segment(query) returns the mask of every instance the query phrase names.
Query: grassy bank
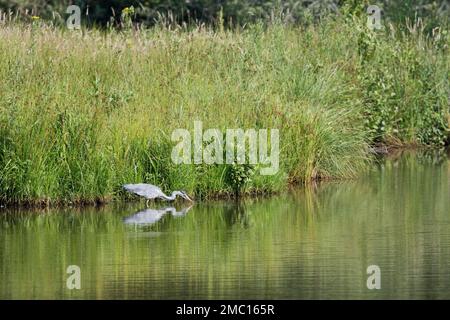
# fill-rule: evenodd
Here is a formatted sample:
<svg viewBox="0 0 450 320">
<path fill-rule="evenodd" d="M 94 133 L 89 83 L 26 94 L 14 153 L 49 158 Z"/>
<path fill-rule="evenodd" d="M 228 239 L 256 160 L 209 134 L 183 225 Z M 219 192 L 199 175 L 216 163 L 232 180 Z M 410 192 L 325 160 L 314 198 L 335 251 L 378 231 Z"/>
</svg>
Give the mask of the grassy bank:
<svg viewBox="0 0 450 320">
<path fill-rule="evenodd" d="M 199 198 L 232 193 L 238 183 L 235 178 L 243 172 L 245 192 L 270 192 L 282 190 L 291 182 L 305 183 L 312 179 L 353 177 L 369 162 L 368 145 L 378 143 L 442 146 L 447 141 L 448 117 L 448 35 L 438 31 L 432 36 L 425 36 L 417 24 L 406 34 L 387 29 L 374 34 L 364 28 L 364 22 L 338 20 L 303 28 L 275 23 L 269 26 L 254 25 L 231 31 L 201 27 L 190 30 L 157 27 L 143 31 L 98 31 L 70 32 L 51 28 L 38 21 L 31 26 L 0 25 L 0 203 L 79 203 L 105 201 L 124 197 L 119 186 L 125 183 L 146 182 L 162 186 L 164 190 L 183 189 Z M 175 165 L 170 159 L 174 144 L 170 139 L 173 130 L 179 128 L 192 130 L 194 120 L 201 120 L 205 128 L 278 128 L 280 132 L 280 171 L 274 176 L 261 176 L 231 165 Z"/>
</svg>

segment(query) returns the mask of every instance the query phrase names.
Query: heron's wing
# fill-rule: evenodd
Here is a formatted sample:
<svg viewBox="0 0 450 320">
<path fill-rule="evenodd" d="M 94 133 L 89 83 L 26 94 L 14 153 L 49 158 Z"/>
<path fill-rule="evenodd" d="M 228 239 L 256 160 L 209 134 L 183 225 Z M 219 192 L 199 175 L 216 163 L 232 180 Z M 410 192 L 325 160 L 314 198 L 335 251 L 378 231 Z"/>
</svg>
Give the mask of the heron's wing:
<svg viewBox="0 0 450 320">
<path fill-rule="evenodd" d="M 145 198 L 150 199 L 156 198 L 161 196 L 162 192 L 160 188 L 150 184 L 127 184 L 122 187 L 129 192 L 134 193 Z"/>
</svg>

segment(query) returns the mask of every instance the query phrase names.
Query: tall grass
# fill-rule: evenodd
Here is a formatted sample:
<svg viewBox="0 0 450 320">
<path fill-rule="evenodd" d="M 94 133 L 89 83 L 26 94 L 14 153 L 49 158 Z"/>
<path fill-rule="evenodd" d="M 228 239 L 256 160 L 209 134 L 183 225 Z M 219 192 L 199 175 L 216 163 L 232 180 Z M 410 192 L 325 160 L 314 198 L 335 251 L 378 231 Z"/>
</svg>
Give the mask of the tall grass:
<svg viewBox="0 0 450 320">
<path fill-rule="evenodd" d="M 193 129 L 193 120 L 202 120 L 204 128 L 278 128 L 280 132 L 280 170 L 275 176 L 250 176 L 244 188 L 245 192 L 272 192 L 282 190 L 290 182 L 304 183 L 313 179 L 355 176 L 367 162 L 367 146 L 375 140 L 367 126 L 366 104 L 370 101 L 370 77 L 360 76 L 371 71 L 362 67 L 361 34 L 357 27 L 358 22 L 330 21 L 306 28 L 294 27 L 276 23 L 266 26 L 257 24 L 236 30 L 215 30 L 202 26 L 192 29 L 157 27 L 146 30 L 111 31 L 85 30 L 81 32 L 70 32 L 49 27 L 38 21 L 29 26 L 4 23 L 0 29 L 0 203 L 73 203 L 105 201 L 124 196 L 119 190 L 122 183 L 145 182 L 161 185 L 164 190 L 183 189 L 200 197 L 231 193 L 233 186 L 226 178 L 230 165 L 174 165 L 170 157 L 173 144 L 170 140 L 171 132 L 177 128 Z M 444 85 L 442 77 L 445 56 L 432 47 L 422 53 L 423 46 L 417 45 L 410 47 L 424 57 L 428 67 L 438 59 L 441 63 L 438 74 L 430 76 L 426 83 L 431 86 Z M 425 89 L 408 93 L 418 107 L 425 98 L 444 100 L 442 89 L 426 95 Z M 378 40 L 387 48 L 398 43 L 381 33 Z M 416 117 L 421 111 L 404 103 L 412 118 Z M 445 117 L 448 110 L 441 105 L 438 117 Z M 411 121 L 407 123 L 413 130 L 418 122 Z"/>
</svg>

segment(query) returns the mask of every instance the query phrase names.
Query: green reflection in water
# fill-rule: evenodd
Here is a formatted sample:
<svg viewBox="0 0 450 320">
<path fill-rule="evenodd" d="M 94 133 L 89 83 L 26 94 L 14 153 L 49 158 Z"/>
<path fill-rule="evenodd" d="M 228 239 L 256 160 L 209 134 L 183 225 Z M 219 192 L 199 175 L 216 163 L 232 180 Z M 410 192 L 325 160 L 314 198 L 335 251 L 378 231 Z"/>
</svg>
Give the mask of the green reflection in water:
<svg viewBox="0 0 450 320">
<path fill-rule="evenodd" d="M 336 298 L 340 299 L 401 298 L 450 298 L 450 232 L 449 167 L 447 158 L 407 155 L 400 158 L 380 161 L 371 172 L 357 180 L 323 184 L 315 188 L 294 191 L 274 198 L 249 200 L 239 203 L 220 202 L 198 203 L 184 215 L 163 214 L 154 225 L 128 225 L 124 223 L 126 218 L 143 209 L 141 204 L 124 205 L 85 210 L 51 210 L 43 212 L 0 211 L 0 299 L 90 298 L 163 299 L 229 298 L 233 299 L 266 298 Z M 66 268 L 70 265 L 81 266 L 82 290 L 67 290 L 66 285 Z M 368 290 L 366 268 L 373 263 L 381 268 L 381 290 Z"/>
</svg>

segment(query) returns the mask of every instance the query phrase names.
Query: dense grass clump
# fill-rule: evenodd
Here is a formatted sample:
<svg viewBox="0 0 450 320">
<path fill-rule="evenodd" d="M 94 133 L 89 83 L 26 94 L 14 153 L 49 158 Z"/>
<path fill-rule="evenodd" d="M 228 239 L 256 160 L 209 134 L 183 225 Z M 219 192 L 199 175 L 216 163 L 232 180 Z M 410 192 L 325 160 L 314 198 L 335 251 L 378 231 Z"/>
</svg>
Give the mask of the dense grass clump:
<svg viewBox="0 0 450 320">
<path fill-rule="evenodd" d="M 325 21 L 318 26 L 303 28 L 275 23 L 269 26 L 256 24 L 237 30 L 217 30 L 201 27 L 191 30 L 156 27 L 148 30 L 69 32 L 48 27 L 37 21 L 31 26 L 4 25 L 0 27 L 0 191 L 0 203 L 96 202 L 121 197 L 120 185 L 124 183 L 145 182 L 160 185 L 164 189 L 183 189 L 200 197 L 241 192 L 270 192 L 282 190 L 290 181 L 304 183 L 311 180 L 355 176 L 368 161 L 367 151 L 369 143 L 393 140 L 440 145 L 446 139 L 448 104 L 448 62 L 445 45 L 439 50 L 430 44 L 432 40 L 413 35 L 399 39 L 385 31 L 373 36 L 380 45 L 373 49 L 361 39 L 360 22 Z M 274 176 L 259 176 L 256 170 L 242 170 L 232 165 L 175 165 L 170 158 L 174 144 L 169 137 L 177 127 L 192 130 L 194 120 L 202 120 L 204 128 L 217 128 L 224 131 L 228 128 L 276 128 L 280 130 L 280 171 Z M 388 74 L 383 72 L 392 62 L 407 59 Z M 244 183 L 238 185 L 233 181 L 242 174 Z M 362 50 L 367 47 L 373 54 L 367 57 Z M 401 65 L 416 69 L 402 70 Z M 389 123 L 381 130 L 382 121 Z"/>
</svg>

